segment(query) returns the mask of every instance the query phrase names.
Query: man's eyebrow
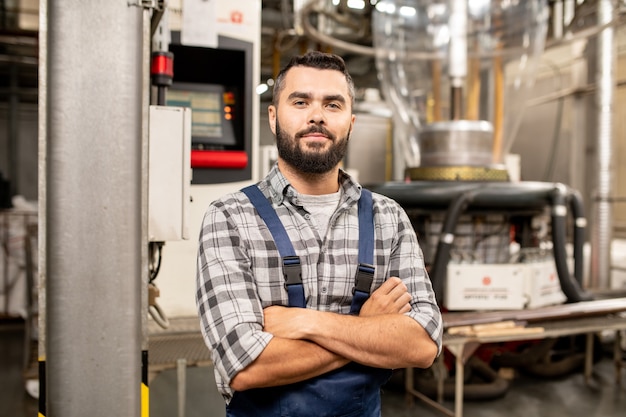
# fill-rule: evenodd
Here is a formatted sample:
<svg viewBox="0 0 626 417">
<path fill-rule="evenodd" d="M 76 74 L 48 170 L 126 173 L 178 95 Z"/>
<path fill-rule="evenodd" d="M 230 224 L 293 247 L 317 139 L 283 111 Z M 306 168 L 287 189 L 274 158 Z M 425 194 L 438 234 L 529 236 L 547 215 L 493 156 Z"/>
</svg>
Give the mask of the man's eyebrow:
<svg viewBox="0 0 626 417">
<path fill-rule="evenodd" d="M 291 100 L 297 98 L 309 99 L 313 96 L 309 93 L 303 92 L 294 91 L 296 92 L 292 92 L 288 97 L 288 100 Z"/>
<path fill-rule="evenodd" d="M 347 102 L 346 101 L 344 96 L 340 94 L 335 94 L 337 95 L 329 95 L 325 96 L 324 100 L 327 101 L 335 101 L 343 103 Z"/>
<path fill-rule="evenodd" d="M 295 91 L 288 95 L 288 100 L 290 100 L 298 98 L 303 99 L 311 99 L 312 95 L 311 93 Z M 340 94 L 334 94 L 332 95 L 327 95 L 323 97 L 325 102 L 335 101 L 343 103 L 347 102 L 344 96 Z"/>
</svg>

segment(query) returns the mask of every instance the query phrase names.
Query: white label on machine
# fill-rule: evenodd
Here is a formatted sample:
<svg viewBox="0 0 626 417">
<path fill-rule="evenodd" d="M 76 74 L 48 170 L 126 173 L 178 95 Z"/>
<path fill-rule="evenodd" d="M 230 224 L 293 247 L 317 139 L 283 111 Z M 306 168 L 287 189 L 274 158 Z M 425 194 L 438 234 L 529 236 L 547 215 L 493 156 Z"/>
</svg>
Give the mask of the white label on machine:
<svg viewBox="0 0 626 417">
<path fill-rule="evenodd" d="M 444 293 L 444 306 L 450 310 L 500 310 L 523 309 L 527 301 L 525 294 L 525 278 L 524 269 L 521 264 L 510 265 L 506 264 L 448 264 Z"/>
</svg>

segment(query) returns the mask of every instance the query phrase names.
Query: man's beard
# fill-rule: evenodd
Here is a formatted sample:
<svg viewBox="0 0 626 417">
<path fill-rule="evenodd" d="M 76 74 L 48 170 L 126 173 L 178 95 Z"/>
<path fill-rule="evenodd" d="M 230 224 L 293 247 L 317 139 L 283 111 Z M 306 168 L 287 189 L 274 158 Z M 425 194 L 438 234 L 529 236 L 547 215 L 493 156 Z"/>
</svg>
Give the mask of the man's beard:
<svg viewBox="0 0 626 417">
<path fill-rule="evenodd" d="M 296 133 L 295 138 L 290 136 L 280 129 L 280 125 L 277 118 L 276 123 L 276 137 L 278 154 L 285 162 L 304 173 L 311 174 L 323 174 L 329 172 L 337 166 L 346 154 L 350 134 L 349 130 L 345 137 L 338 139 L 322 126 L 318 125 L 313 126 L 307 130 Z M 323 150 L 324 143 L 311 143 L 304 145 L 307 149 L 303 149 L 300 138 L 311 133 L 322 133 L 332 142 L 330 148 Z"/>
</svg>

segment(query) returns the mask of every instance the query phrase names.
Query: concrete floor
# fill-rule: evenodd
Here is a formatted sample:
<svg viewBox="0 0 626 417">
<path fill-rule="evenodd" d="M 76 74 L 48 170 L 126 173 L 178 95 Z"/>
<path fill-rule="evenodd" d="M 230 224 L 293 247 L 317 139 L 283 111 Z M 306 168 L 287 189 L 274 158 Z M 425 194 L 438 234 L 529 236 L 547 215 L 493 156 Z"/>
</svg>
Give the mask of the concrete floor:
<svg viewBox="0 0 626 417">
<path fill-rule="evenodd" d="M 545 380 L 529 376 L 517 375 L 502 398 L 483 401 L 465 401 L 464 408 L 464 417 L 493 417 L 497 416 L 516 417 L 558 417 L 562 416 L 583 417 L 624 417 L 626 413 L 626 371 L 622 371 L 619 385 L 615 384 L 615 368 L 611 357 L 608 353 L 595 364 L 593 379 L 590 385 L 586 384 L 580 371 L 566 376 Z M 37 400 L 28 395 L 24 388 L 22 368 L 24 352 L 23 327 L 20 322 L 0 320 L 0 417 L 35 417 L 38 410 Z M 223 403 L 214 386 L 212 370 L 209 366 L 190 367 L 185 370 L 185 417 L 224 417 Z M 176 369 L 168 369 L 158 373 L 150 383 L 150 417 L 169 417 L 178 416 L 178 375 Z M 383 417 L 406 417 L 410 416 L 429 417 L 444 415 L 417 400 L 411 405 L 407 404 L 402 385 L 402 373 L 396 373 L 390 384 L 385 387 L 383 394 Z M 445 400 L 444 405 L 451 409 L 453 405 L 452 401 Z"/>
</svg>

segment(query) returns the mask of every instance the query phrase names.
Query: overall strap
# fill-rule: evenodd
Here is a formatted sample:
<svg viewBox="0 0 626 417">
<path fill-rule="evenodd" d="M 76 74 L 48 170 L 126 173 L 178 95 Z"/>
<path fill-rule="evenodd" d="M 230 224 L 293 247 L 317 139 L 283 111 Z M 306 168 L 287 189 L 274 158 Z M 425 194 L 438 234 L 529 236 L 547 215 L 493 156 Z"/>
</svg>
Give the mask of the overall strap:
<svg viewBox="0 0 626 417">
<path fill-rule="evenodd" d="M 285 286 L 288 291 L 289 307 L 306 307 L 303 284 L 302 286 L 301 265 L 300 260 L 297 256 L 288 235 L 277 214 L 266 198 L 256 185 L 251 185 L 240 190 L 248 197 L 267 226 L 271 233 L 280 255 L 282 259 L 283 267 L 283 273 L 285 280 Z"/>
<path fill-rule="evenodd" d="M 283 262 L 283 271 L 290 307 L 306 307 L 302 281 L 300 260 L 297 256 L 288 235 L 277 214 L 266 198 L 256 185 L 251 185 L 240 190 L 248 197 L 267 226 L 273 238 Z M 363 304 L 369 296 L 375 270 L 374 263 L 374 231 L 372 194 L 369 190 L 363 189 L 358 204 L 359 236 L 359 244 L 358 265 L 353 292 L 353 297 L 350 309 L 350 314 L 358 314 Z"/>
<path fill-rule="evenodd" d="M 363 188 L 361 194 L 358 204 L 359 232 L 359 248 L 358 259 L 359 263 L 355 279 L 355 286 L 353 290 L 353 297 L 350 310 L 350 314 L 358 314 L 362 306 L 369 296 L 375 270 L 374 263 L 374 243 L 375 239 L 374 232 L 373 209 L 373 201 L 371 191 Z"/>
</svg>

